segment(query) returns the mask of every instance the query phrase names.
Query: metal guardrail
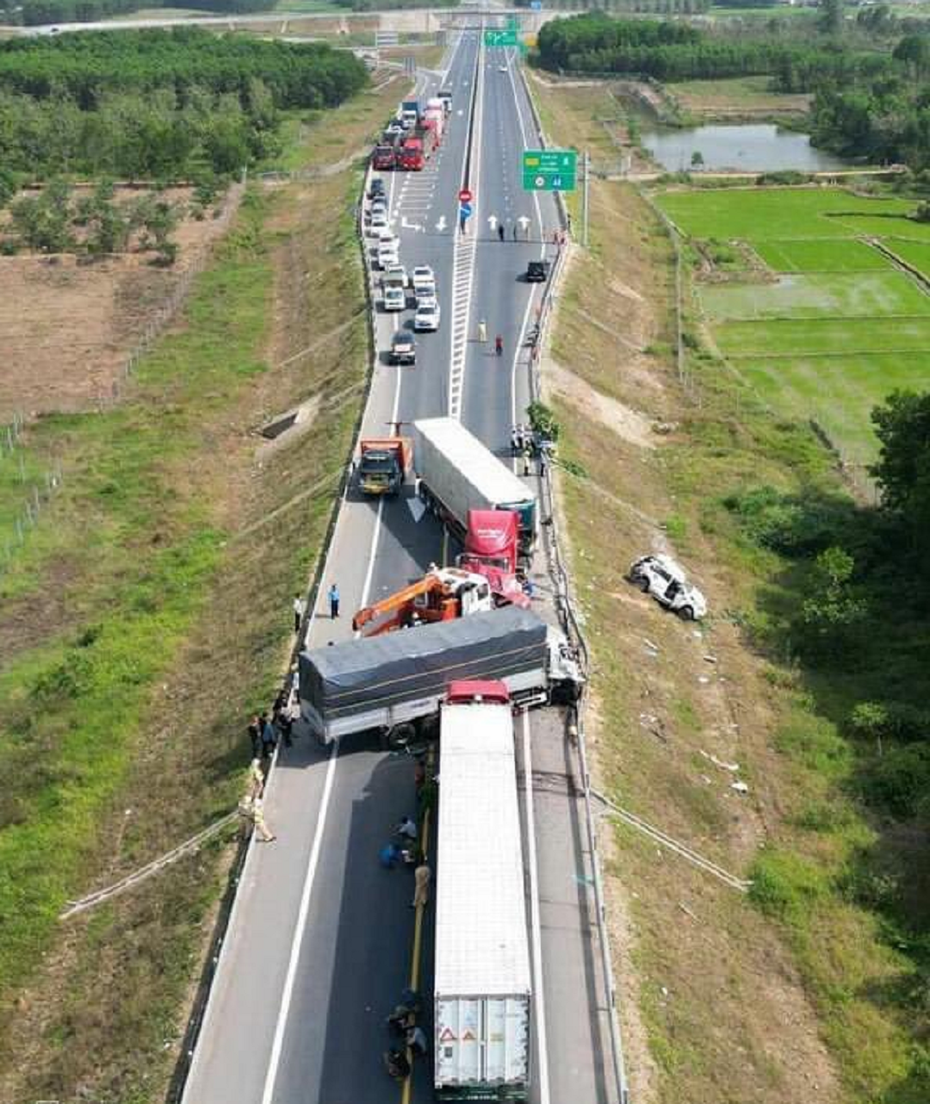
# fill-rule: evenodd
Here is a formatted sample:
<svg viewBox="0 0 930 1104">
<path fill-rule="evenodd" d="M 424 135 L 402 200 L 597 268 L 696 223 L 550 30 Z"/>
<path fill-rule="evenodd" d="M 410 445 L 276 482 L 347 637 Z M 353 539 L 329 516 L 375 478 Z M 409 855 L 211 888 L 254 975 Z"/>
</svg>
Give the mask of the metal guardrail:
<svg viewBox="0 0 930 1104">
<path fill-rule="evenodd" d="M 592 803 L 593 794 L 586 750 L 585 723 L 587 696 L 586 692 L 576 706 L 576 722 L 585 811 L 585 824 L 591 858 L 596 912 L 604 982 L 608 998 L 612 1065 L 620 1104 L 629 1104 L 630 1098 L 627 1082 L 622 1033 L 619 1021 L 619 1002 L 610 953 L 609 935 L 607 930 L 604 882 Z M 561 553 L 559 527 L 550 478 L 541 479 L 547 516 L 551 519 L 546 538 L 558 612 L 567 633 L 580 649 L 585 670 L 590 670 L 590 655 L 586 639 L 575 610 L 570 581 Z M 557 285 L 562 275 L 565 254 L 560 246 L 543 298 L 539 319 L 539 331 L 541 336 L 551 315 Z M 522 70 L 520 75 L 536 128 L 545 149 L 549 146 L 529 85 Z M 530 379 L 532 399 L 537 400 L 540 393 L 538 352 L 541 340 L 532 351 Z M 556 198 L 563 229 L 570 231 L 570 221 L 563 195 L 557 192 Z"/>
</svg>

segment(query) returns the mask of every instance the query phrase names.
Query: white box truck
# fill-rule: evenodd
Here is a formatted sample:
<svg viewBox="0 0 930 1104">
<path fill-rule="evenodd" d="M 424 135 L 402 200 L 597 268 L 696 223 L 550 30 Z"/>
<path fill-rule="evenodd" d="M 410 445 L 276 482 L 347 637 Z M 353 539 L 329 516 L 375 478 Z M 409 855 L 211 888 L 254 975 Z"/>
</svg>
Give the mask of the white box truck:
<svg viewBox="0 0 930 1104">
<path fill-rule="evenodd" d="M 464 541 L 469 510 L 509 510 L 518 514 L 520 551 L 527 558 L 531 556 L 537 533 L 537 501 L 535 493 L 506 465 L 456 419 L 445 417 L 418 420 L 413 424 L 415 442 L 414 459 L 418 494 L 430 510 L 439 516 L 457 539 Z"/>
<path fill-rule="evenodd" d="M 434 991 L 434 1088 L 438 1101 L 525 1101 L 529 1092 L 531 987 L 521 834 L 516 778 L 512 709 L 506 686 L 499 682 L 452 682 L 441 711 Z"/>
</svg>

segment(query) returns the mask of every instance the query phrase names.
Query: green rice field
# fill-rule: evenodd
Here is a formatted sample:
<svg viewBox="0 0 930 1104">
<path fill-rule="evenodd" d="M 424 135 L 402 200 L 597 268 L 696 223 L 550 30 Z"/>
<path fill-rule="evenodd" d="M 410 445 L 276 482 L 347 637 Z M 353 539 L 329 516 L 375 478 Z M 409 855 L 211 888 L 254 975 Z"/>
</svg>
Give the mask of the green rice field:
<svg viewBox="0 0 930 1104">
<path fill-rule="evenodd" d="M 667 191 L 656 200 L 684 235 L 698 241 L 743 242 L 770 271 L 767 280 L 748 270 L 745 279 L 701 282 L 696 286 L 699 306 L 718 350 L 772 408 L 801 419 L 815 419 L 851 465 L 863 467 L 875 458 L 877 444 L 870 422 L 871 409 L 895 389 L 930 390 L 930 285 L 909 273 L 883 252 L 882 246 L 930 280 L 930 226 L 907 217 L 917 204 L 907 199 L 858 197 L 842 188 L 809 187 Z"/>
</svg>

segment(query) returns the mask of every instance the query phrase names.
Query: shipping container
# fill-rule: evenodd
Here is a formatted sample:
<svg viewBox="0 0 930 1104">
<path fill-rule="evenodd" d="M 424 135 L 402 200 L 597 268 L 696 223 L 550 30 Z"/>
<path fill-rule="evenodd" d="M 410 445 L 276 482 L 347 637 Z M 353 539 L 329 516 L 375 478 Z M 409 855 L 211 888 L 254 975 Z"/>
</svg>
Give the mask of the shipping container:
<svg viewBox="0 0 930 1104">
<path fill-rule="evenodd" d="M 521 552 L 525 558 L 531 556 L 535 544 L 537 529 L 537 502 L 535 493 L 506 465 L 456 419 L 442 417 L 415 421 L 415 468 L 418 479 L 418 492 L 427 506 L 433 509 L 461 542 L 465 539 L 469 510 L 510 510 L 518 514 Z"/>
<path fill-rule="evenodd" d="M 530 1079 L 531 987 L 520 819 L 517 793 L 512 708 L 502 683 L 453 683 L 441 711 L 434 990 L 434 1085 L 437 1099 L 444 1101 L 502 1101 L 527 1099 Z"/>
</svg>

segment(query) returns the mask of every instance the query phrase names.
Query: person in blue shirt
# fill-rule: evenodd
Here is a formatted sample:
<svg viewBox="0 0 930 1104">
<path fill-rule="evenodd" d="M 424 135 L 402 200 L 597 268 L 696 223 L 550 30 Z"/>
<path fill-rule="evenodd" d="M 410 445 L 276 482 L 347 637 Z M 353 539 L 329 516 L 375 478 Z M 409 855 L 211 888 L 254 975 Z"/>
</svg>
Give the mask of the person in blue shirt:
<svg viewBox="0 0 930 1104">
<path fill-rule="evenodd" d="M 331 584 L 328 593 L 331 620 L 339 617 L 339 605 L 340 597 L 337 584 L 335 582 Z"/>
</svg>

